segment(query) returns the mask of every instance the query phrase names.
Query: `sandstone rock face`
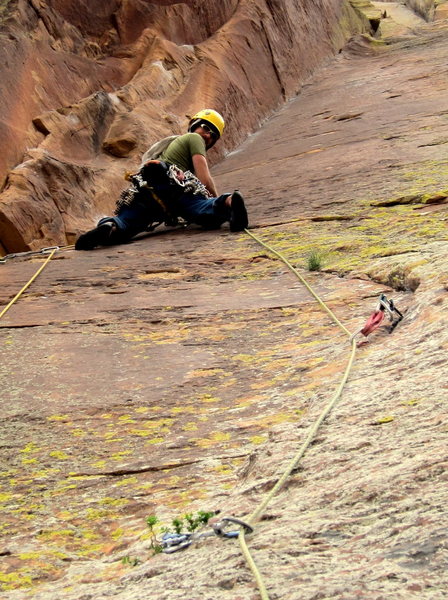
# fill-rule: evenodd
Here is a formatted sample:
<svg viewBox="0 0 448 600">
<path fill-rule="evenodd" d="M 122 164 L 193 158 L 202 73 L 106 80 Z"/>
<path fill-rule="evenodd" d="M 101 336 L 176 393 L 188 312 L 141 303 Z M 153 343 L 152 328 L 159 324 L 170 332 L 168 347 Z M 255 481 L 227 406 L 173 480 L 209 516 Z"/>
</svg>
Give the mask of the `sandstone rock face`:
<svg viewBox="0 0 448 600">
<path fill-rule="evenodd" d="M 435 5 L 438 3 L 433 0 L 406 0 L 405 4 L 410 8 L 427 20 L 429 21 L 433 20 L 434 15 L 435 11 Z"/>
<path fill-rule="evenodd" d="M 308 0 L 299 3 L 291 0 L 225 0 L 218 2 L 198 0 L 182 3 L 172 1 L 144 2 L 137 0 L 82 0 L 12 0 L 1 15 L 2 62 L 0 84 L 2 99 L 0 129 L 4 150 L 0 157 L 0 177 L 4 190 L 0 197 L 0 244 L 6 252 L 72 242 L 81 229 L 91 226 L 98 215 L 112 210 L 114 196 L 124 187 L 123 172 L 135 168 L 143 151 L 160 136 L 185 131 L 186 116 L 205 106 L 213 106 L 224 114 L 228 123 L 225 138 L 211 155 L 213 162 L 235 147 L 275 109 L 298 92 L 306 79 L 327 57 L 340 49 L 351 34 L 369 28 L 369 21 L 343 0 Z"/>
<path fill-rule="evenodd" d="M 0 320 L 2 418 L 0 422 L 0 593 L 9 600 L 186 600 L 260 600 L 261 596 L 236 540 L 208 537 L 176 555 L 156 554 L 146 518 L 157 515 L 156 537 L 176 518 L 205 509 L 247 520 L 286 468 L 338 386 L 350 352 L 350 340 L 277 257 L 246 234 L 231 234 L 225 225 L 218 231 L 161 228 L 128 244 L 87 252 L 59 251 L 28 290 Z M 222 191 L 239 187 L 246 197 L 252 233 L 285 255 L 351 333 L 359 330 L 376 307 L 381 292 L 392 298 L 405 317 L 390 334 L 388 318 L 366 340 L 360 335 L 355 361 L 342 397 L 319 430 L 302 461 L 270 503 L 247 540 L 264 579 L 270 600 L 445 600 L 447 585 L 447 471 L 446 375 L 448 287 L 447 262 L 448 177 L 447 22 L 422 23 L 411 31 L 400 9 L 395 31 L 389 22 L 387 40 L 358 36 L 307 81 L 298 97 L 287 104 L 212 171 Z M 42 263 L 42 256 L 31 255 L 0 263 L 0 306 L 5 306 Z M 106 128 L 114 108 L 109 93 L 99 93 L 76 105 L 84 126 L 92 115 L 102 113 Z M 80 131 L 79 164 L 69 162 L 73 178 L 83 178 L 85 195 L 92 193 L 83 162 L 98 145 L 87 128 Z M 67 114 L 50 112 L 39 117 L 40 129 L 61 128 L 59 152 L 63 157 Z M 69 168 L 62 158 L 46 157 L 42 148 L 34 159 L 49 176 Z M 309 271 L 311 253 L 320 255 L 320 271 Z"/>
<path fill-rule="evenodd" d="M 225 226 L 221 231 L 162 230 L 126 245 L 86 252 L 60 251 L 22 299 L 0 321 L 2 405 L 2 433 L 0 587 L 10 600 L 55 600 L 156 598 L 160 600 L 260 600 L 254 581 L 235 540 L 209 538 L 176 555 L 154 555 L 145 518 L 156 514 L 164 526 L 187 512 L 215 510 L 244 519 L 261 502 L 300 445 L 336 387 L 348 357 L 349 342 L 308 293 L 270 253 L 246 235 L 232 235 Z M 325 422 L 298 468 L 269 506 L 248 541 L 273 600 L 416 598 L 443 600 L 446 588 L 447 468 L 446 441 L 446 316 L 448 283 L 446 270 L 447 166 L 443 151 L 448 139 L 446 88 L 447 23 L 437 22 L 388 38 L 387 44 L 360 36 L 306 84 L 299 95 L 213 170 L 221 189 L 238 186 L 246 193 L 253 232 L 290 259 L 352 333 L 364 324 L 382 292 L 393 298 L 405 317 L 391 335 L 384 323 L 358 349 L 354 367 L 340 402 Z M 11 260 L 1 267 L 0 305 L 4 305 L 42 262 L 38 257 Z M 89 100 L 89 114 L 110 111 L 107 94 Z M 321 272 L 305 272 L 308 255 L 317 249 L 323 255 Z M 45 118 L 40 126 L 51 129 L 53 120 Z M 87 137 L 79 152 L 95 144 Z"/>
</svg>

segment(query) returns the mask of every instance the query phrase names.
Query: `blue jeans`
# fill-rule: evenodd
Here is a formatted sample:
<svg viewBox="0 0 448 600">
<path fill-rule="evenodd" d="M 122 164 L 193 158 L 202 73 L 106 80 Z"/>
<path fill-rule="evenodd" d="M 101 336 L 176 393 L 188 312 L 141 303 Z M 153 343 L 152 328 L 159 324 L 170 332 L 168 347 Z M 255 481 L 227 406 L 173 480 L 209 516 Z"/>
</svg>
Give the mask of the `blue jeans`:
<svg viewBox="0 0 448 600">
<path fill-rule="evenodd" d="M 129 240 L 136 235 L 146 230 L 153 223 L 166 221 L 166 215 L 158 203 L 152 199 L 139 199 L 134 201 L 128 206 L 123 206 L 116 216 L 103 218 L 97 223 L 100 225 L 106 222 L 115 222 L 117 229 L 113 236 L 112 243 L 121 243 Z M 216 229 L 230 219 L 230 210 L 225 204 L 225 199 L 232 194 L 225 194 L 215 198 L 210 198 L 200 195 L 195 195 L 187 193 L 175 201 L 175 213 L 188 222 L 197 224 L 207 229 Z"/>
</svg>

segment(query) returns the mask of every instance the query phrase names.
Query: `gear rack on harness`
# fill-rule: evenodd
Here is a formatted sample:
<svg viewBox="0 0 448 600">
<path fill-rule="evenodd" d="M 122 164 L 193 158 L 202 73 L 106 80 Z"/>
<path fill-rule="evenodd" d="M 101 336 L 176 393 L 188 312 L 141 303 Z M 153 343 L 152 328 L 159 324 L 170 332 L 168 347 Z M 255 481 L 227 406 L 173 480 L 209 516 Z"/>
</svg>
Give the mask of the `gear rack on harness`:
<svg viewBox="0 0 448 600">
<path fill-rule="evenodd" d="M 140 194 L 149 194 L 162 210 L 165 219 L 164 223 L 170 227 L 187 224 L 182 218 L 177 215 L 174 209 L 173 202 L 177 196 L 187 193 L 200 194 L 210 198 L 210 192 L 195 175 L 189 171 L 183 171 L 177 167 L 158 160 L 149 160 L 135 173 L 126 173 L 125 178 L 132 184 L 122 192 L 116 204 L 115 212 L 116 216 L 124 206 L 130 206 L 137 199 Z M 152 230 L 162 222 L 149 225 L 148 230 Z"/>
</svg>

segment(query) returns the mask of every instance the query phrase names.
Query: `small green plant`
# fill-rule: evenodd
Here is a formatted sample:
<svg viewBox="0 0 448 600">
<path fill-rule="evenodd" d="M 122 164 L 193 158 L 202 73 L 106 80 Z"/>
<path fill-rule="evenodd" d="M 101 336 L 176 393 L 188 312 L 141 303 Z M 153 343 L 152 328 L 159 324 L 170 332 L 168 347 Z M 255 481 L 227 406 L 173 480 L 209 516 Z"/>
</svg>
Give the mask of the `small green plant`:
<svg viewBox="0 0 448 600">
<path fill-rule="evenodd" d="M 135 557 L 131 557 L 127 555 L 128 556 L 124 556 L 121 561 L 123 565 L 128 565 L 132 567 L 134 567 L 140 564 L 141 563 L 140 559 Z"/>
<path fill-rule="evenodd" d="M 175 533 L 180 534 L 181 534 L 183 527 L 183 519 L 181 518 L 174 518 L 172 521 L 172 523 Z"/>
<path fill-rule="evenodd" d="M 320 271 L 322 267 L 323 259 L 324 258 L 322 253 L 316 250 L 313 250 L 308 254 L 307 259 L 307 269 L 310 271 Z"/>
<path fill-rule="evenodd" d="M 158 541 L 156 535 L 155 527 L 159 521 L 155 515 L 147 516 L 146 522 L 148 527 L 150 531 L 150 549 L 153 550 L 154 554 L 159 554 L 162 550 L 162 546 Z"/>
<path fill-rule="evenodd" d="M 200 527 L 207 524 L 210 518 L 216 514 L 213 512 L 198 511 L 196 516 L 190 513 L 184 515 L 184 518 L 187 524 L 187 529 L 190 533 L 194 531 Z"/>
</svg>

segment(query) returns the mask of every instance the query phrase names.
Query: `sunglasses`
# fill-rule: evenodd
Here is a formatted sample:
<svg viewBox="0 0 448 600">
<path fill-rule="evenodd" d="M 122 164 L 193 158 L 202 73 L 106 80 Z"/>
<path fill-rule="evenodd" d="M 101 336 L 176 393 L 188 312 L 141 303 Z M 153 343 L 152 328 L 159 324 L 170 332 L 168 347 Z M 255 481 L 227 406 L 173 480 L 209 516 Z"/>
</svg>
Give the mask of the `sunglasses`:
<svg viewBox="0 0 448 600">
<path fill-rule="evenodd" d="M 199 126 L 207 133 L 212 137 L 215 139 L 218 139 L 218 136 L 215 131 L 214 131 L 205 123 L 201 123 Z"/>
</svg>

